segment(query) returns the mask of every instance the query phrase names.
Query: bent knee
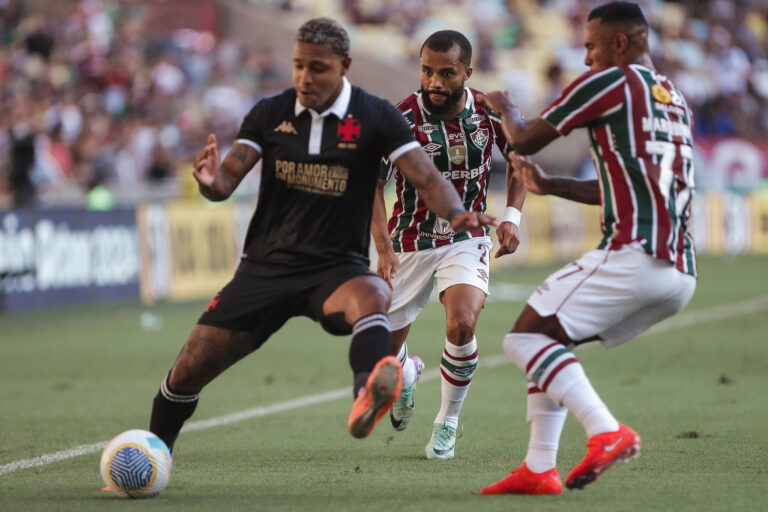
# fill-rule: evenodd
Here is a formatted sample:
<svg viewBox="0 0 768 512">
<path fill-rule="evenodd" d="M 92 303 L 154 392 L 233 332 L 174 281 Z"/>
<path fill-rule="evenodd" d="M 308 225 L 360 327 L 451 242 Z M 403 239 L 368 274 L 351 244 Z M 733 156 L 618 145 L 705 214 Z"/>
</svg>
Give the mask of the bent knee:
<svg viewBox="0 0 768 512">
<path fill-rule="evenodd" d="M 448 319 L 446 327 L 446 335 L 449 341 L 457 345 L 464 345 L 470 342 L 474 336 L 477 317 L 473 315 L 464 315 L 458 318 Z"/>
</svg>

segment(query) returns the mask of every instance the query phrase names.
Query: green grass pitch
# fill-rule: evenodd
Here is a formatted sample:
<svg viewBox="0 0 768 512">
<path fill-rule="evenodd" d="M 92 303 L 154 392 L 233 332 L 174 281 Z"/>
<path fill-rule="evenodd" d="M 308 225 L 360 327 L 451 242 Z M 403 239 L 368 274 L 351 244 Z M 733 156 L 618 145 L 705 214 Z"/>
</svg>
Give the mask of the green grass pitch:
<svg viewBox="0 0 768 512">
<path fill-rule="evenodd" d="M 170 487 L 154 500 L 124 501 L 100 490 L 99 450 L 33 467 L 9 469 L 11 464 L 104 441 L 129 428 L 147 428 L 152 399 L 204 304 L 164 304 L 149 309 L 164 320 L 160 330 L 142 331 L 138 317 L 149 308 L 135 303 L 104 304 L 0 317 L 0 469 L 0 511 L 200 510 L 319 511 L 490 511 L 505 510 L 612 511 L 762 511 L 768 495 L 768 256 L 742 256 L 727 258 L 701 257 L 699 288 L 690 306 L 672 322 L 615 349 L 588 346 L 575 350 L 599 393 L 619 420 L 638 430 L 644 441 L 640 459 L 613 467 L 586 489 L 552 497 L 480 496 L 476 492 L 520 464 L 529 438 L 525 417 L 525 382 L 521 372 L 502 357 L 501 341 L 524 303 L 490 300 L 479 321 L 480 365 L 460 418 L 464 431 L 453 461 L 426 461 L 423 452 L 439 402 L 439 380 L 433 376 L 442 350 L 444 313 L 438 304 L 430 304 L 415 323 L 409 341 L 411 352 L 422 356 L 432 374 L 418 387 L 416 415 L 406 432 L 396 433 L 385 418 L 369 438 L 355 441 L 345 430 L 351 399 L 351 375 L 347 361 L 348 338 L 332 338 L 306 319 L 294 319 L 257 352 L 230 369 L 205 390 L 193 421 L 212 419 L 224 424 L 185 432 L 177 443 Z M 577 421 L 568 417 L 557 462 L 562 478 L 583 455 L 585 436 Z M 538 284 L 553 268 L 537 268 L 494 273 L 492 283 Z M 271 413 L 263 407 L 343 389 L 336 398 Z M 248 420 L 225 422 L 226 414 L 256 410 Z"/>
</svg>

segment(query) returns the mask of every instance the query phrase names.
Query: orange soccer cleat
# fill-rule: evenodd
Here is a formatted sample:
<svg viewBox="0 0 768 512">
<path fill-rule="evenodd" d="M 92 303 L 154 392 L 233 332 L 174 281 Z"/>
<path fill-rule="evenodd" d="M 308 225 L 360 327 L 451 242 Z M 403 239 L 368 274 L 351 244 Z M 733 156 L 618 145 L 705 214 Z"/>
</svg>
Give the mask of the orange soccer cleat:
<svg viewBox="0 0 768 512">
<path fill-rule="evenodd" d="M 348 429 L 351 435 L 356 438 L 363 438 L 368 436 L 380 419 L 390 408 L 400 394 L 402 385 L 402 368 L 397 358 L 393 356 L 386 356 L 377 363 L 367 380 L 365 387 L 355 399 L 348 420 Z"/>
<path fill-rule="evenodd" d="M 617 462 L 627 461 L 640 455 L 641 439 L 639 435 L 627 426 L 620 424 L 617 431 L 598 434 L 591 437 L 587 443 L 587 453 L 580 463 L 570 472 L 566 479 L 566 488 L 571 489 L 582 489 L 586 485 L 597 480 L 601 473 Z"/>
<path fill-rule="evenodd" d="M 562 493 L 562 484 L 556 468 L 540 473 L 535 473 L 528 468 L 525 461 L 520 467 L 514 470 L 506 477 L 498 482 L 485 487 L 479 493 L 488 495 L 495 494 L 527 494 L 536 495 L 541 494 L 558 495 Z"/>
</svg>

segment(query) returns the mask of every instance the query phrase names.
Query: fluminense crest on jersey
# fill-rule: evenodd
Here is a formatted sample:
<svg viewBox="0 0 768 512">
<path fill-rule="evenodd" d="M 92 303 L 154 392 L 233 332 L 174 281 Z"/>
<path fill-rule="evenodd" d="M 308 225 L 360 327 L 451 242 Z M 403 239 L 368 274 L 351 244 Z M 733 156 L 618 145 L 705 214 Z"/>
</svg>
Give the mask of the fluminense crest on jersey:
<svg viewBox="0 0 768 512">
<path fill-rule="evenodd" d="M 476 100 L 478 92 L 466 87 L 467 99 L 463 110 L 455 119 L 445 120 L 429 112 L 423 104 L 420 92 L 413 93 L 398 105 L 398 109 L 404 114 L 418 141 L 444 177 L 452 182 L 463 201 L 464 207 L 471 211 L 485 211 L 486 195 L 491 168 L 493 141 L 503 153 L 507 148 L 499 118 Z M 388 226 L 395 252 L 408 252 L 432 248 L 487 234 L 488 228 L 476 228 L 466 233 L 456 234 L 445 219 L 441 219 L 429 211 L 416 191 L 395 167 L 388 162 L 382 162 L 379 178 L 387 179 L 394 174 L 397 198 Z"/>
<path fill-rule="evenodd" d="M 479 128 L 474 131 L 470 137 L 474 144 L 480 149 L 484 149 L 487 142 L 489 138 L 489 133 L 488 129 L 484 128 Z"/>
</svg>

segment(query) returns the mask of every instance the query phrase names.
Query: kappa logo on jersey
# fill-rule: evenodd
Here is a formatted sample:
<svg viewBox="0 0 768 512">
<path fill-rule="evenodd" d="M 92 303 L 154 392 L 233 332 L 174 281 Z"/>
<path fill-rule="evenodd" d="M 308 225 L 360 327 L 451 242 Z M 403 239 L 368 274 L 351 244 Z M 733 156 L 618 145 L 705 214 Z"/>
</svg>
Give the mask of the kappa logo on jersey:
<svg viewBox="0 0 768 512">
<path fill-rule="evenodd" d="M 451 160 L 454 164 L 458 165 L 464 162 L 466 155 L 466 148 L 463 146 L 454 146 L 449 148 L 448 152 Z"/>
<path fill-rule="evenodd" d="M 358 146 L 354 143 L 360 138 L 361 127 L 359 122 L 350 115 L 345 119 L 339 120 L 337 130 L 337 134 L 339 141 L 338 147 L 343 148 L 355 148 Z"/>
<path fill-rule="evenodd" d="M 280 132 L 284 133 L 297 134 L 297 132 L 295 128 L 291 122 L 287 121 L 284 121 L 273 130 L 276 132 Z"/>
<path fill-rule="evenodd" d="M 417 130 L 428 135 L 435 131 L 439 131 L 439 126 L 432 124 L 423 124 L 418 127 Z"/>
<path fill-rule="evenodd" d="M 671 102 L 672 98 L 670 93 L 667 89 L 662 86 L 658 84 L 654 84 L 651 89 L 652 96 L 658 101 L 664 104 L 668 104 Z"/>
<path fill-rule="evenodd" d="M 432 142 L 423 146 L 424 151 L 428 154 L 429 157 L 433 158 L 441 154 L 442 145 L 438 143 Z"/>
<path fill-rule="evenodd" d="M 469 136 L 477 148 L 484 149 L 489 138 L 489 130 L 486 128 L 479 128 Z"/>
</svg>

